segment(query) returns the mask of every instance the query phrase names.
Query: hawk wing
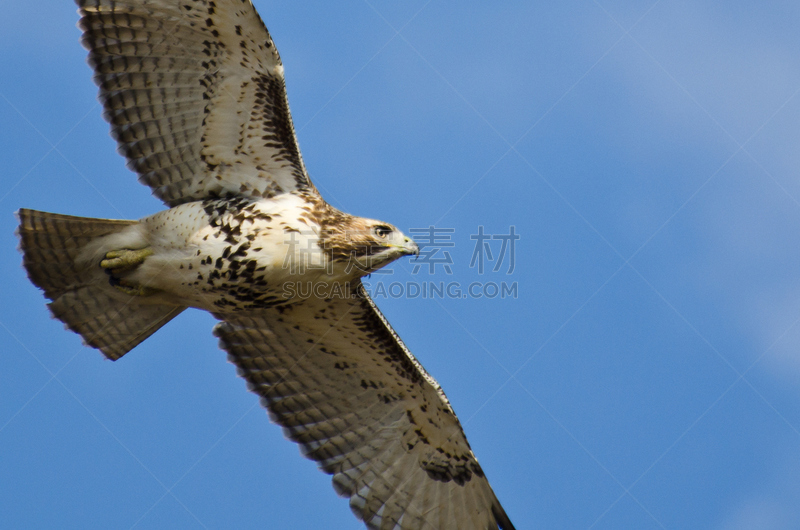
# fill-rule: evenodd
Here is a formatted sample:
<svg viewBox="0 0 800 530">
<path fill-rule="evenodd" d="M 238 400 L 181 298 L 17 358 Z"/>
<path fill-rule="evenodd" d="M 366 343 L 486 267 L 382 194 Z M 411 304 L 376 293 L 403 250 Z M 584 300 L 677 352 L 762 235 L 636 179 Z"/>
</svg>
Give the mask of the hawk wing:
<svg viewBox="0 0 800 530">
<path fill-rule="evenodd" d="M 287 436 L 299 444 L 304 455 L 318 462 L 320 468 L 331 475 L 336 493 L 350 498 L 350 507 L 372 529 L 514 529 L 470 448 L 462 428 L 441 388 L 412 356 L 359 283 L 353 295 L 331 299 L 309 298 L 292 305 L 256 313 L 216 314 L 223 321 L 214 329 L 222 347 L 277 423 L 282 425 Z"/>
<path fill-rule="evenodd" d="M 270 36 L 250 0 L 76 0 L 82 17 L 79 23 L 99 93 L 112 134 L 132 170 L 138 173 L 141 182 L 151 187 L 154 194 L 170 206 L 200 199 L 228 194 L 269 197 L 292 190 L 308 189 L 316 193 L 307 175 L 297 143 L 286 97 L 282 62 Z"/>
</svg>

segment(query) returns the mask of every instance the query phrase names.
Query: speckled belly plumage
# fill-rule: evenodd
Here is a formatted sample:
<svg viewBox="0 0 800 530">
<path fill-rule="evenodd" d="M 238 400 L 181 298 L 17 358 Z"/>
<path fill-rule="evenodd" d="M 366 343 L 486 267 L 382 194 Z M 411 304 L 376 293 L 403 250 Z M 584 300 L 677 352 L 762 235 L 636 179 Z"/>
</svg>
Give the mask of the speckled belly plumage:
<svg viewBox="0 0 800 530">
<path fill-rule="evenodd" d="M 293 246 L 287 244 L 292 233 L 299 234 L 296 215 L 291 215 L 291 201 L 266 199 L 224 198 L 187 203 L 142 220 L 156 253 L 153 259 L 148 259 L 145 270 L 138 274 L 140 281 L 174 295 L 198 307 L 217 312 L 225 312 L 265 308 L 291 303 L 284 295 L 284 284 L 292 272 L 287 265 L 287 254 Z M 314 237 L 313 230 L 309 228 L 303 236 Z"/>
</svg>

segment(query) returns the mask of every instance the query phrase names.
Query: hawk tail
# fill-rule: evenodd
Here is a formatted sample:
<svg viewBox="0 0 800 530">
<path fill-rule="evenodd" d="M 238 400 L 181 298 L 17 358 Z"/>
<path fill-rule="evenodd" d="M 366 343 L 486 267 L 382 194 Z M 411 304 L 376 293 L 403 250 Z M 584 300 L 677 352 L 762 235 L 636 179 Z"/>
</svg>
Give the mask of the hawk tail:
<svg viewBox="0 0 800 530">
<path fill-rule="evenodd" d="M 44 291 L 45 296 L 50 299 L 49 308 L 53 316 L 64 322 L 69 329 L 81 335 L 85 343 L 102 351 L 107 358 L 116 360 L 140 343 L 185 309 L 181 306 L 154 303 L 146 298 L 128 295 L 114 288 L 95 256 L 103 238 L 117 234 L 139 223 L 135 221 L 83 218 L 24 209 L 20 209 L 17 214 L 19 219 L 18 233 L 24 266 L 31 281 Z"/>
</svg>

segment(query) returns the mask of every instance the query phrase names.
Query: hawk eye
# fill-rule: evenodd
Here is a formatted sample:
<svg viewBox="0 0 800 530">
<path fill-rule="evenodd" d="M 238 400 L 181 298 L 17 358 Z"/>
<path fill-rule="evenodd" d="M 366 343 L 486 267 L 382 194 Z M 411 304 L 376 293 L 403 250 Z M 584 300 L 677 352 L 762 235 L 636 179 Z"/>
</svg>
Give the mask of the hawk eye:
<svg viewBox="0 0 800 530">
<path fill-rule="evenodd" d="M 393 230 L 389 227 L 384 225 L 379 225 L 374 227 L 374 233 L 379 237 L 383 239 L 385 239 L 392 231 Z"/>
</svg>

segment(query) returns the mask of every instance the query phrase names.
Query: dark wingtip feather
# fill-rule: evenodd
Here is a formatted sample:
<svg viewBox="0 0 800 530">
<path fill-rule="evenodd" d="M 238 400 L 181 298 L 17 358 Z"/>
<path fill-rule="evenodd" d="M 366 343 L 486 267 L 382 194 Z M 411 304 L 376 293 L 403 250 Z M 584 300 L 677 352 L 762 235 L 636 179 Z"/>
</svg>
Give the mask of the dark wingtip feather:
<svg viewBox="0 0 800 530">
<path fill-rule="evenodd" d="M 492 505 L 492 512 L 497 522 L 498 526 L 500 530 L 515 530 L 514 526 L 505 512 L 499 501 Z"/>
</svg>

